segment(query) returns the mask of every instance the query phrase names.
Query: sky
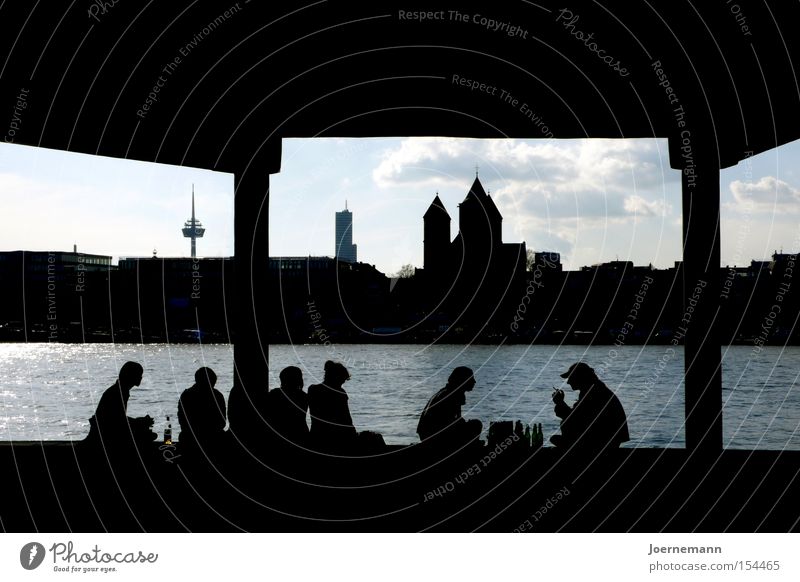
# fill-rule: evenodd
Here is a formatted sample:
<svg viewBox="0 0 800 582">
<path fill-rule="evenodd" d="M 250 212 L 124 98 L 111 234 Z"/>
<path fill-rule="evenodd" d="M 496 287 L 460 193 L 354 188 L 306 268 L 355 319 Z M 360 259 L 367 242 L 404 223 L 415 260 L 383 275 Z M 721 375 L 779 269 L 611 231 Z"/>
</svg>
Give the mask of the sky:
<svg viewBox="0 0 800 582">
<path fill-rule="evenodd" d="M 338 139 L 284 139 L 281 172 L 271 177 L 270 224 L 270 256 L 333 255 L 335 212 L 347 206 L 353 213 L 353 240 L 358 246 L 359 260 L 373 264 L 386 273 L 395 273 L 404 263 L 422 267 L 423 215 L 437 192 L 451 216 L 451 238 L 458 232 L 458 209 L 477 172 L 502 213 L 504 242 L 524 242 L 535 251 L 558 251 L 567 270 L 616 259 L 664 268 L 681 257 L 680 173 L 669 168 L 666 140 L 479 140 L 444 138 Z M 75 243 L 81 252 L 126 256 L 150 256 L 155 248 L 160 256 L 188 256 L 189 242 L 179 230 L 190 215 L 192 183 L 197 197 L 197 215 L 207 230 L 198 243 L 198 256 L 229 256 L 233 254 L 233 175 L 210 171 L 61 152 L 0 143 L 0 250 L 70 250 Z M 769 258 L 774 251 L 800 251 L 800 177 L 796 170 L 800 156 L 800 141 L 745 160 L 721 172 L 722 265 L 743 265 Z"/>
<path fill-rule="evenodd" d="M 451 238 L 458 232 L 458 209 L 474 179 L 477 164 L 480 179 L 503 215 L 503 242 L 524 242 L 535 251 L 558 251 L 567 270 L 617 259 L 664 268 L 681 259 L 681 216 L 680 171 L 670 169 L 666 140 L 479 140 L 444 138 L 368 139 L 284 139 L 281 173 L 271 178 L 270 255 L 331 255 L 334 244 L 334 213 L 347 205 L 353 213 L 353 240 L 358 246 L 359 259 L 391 274 L 407 263 L 422 267 L 423 216 L 437 191 L 451 217 Z M 748 265 L 751 259 L 767 259 L 775 250 L 794 251 L 800 248 L 798 221 L 800 214 L 800 176 L 794 171 L 800 160 L 800 141 L 748 159 L 721 172 L 722 265 Z"/>
<path fill-rule="evenodd" d="M 231 256 L 233 252 L 233 175 L 189 168 L 64 152 L 0 142 L 0 250 L 71 250 L 75 244 L 80 252 L 109 255 L 115 258 L 133 256 L 152 256 L 154 248 L 159 256 L 190 256 L 190 241 L 182 237 L 181 228 L 191 215 L 191 196 L 193 183 L 196 197 L 196 216 L 207 230 L 203 238 L 197 240 L 198 256 Z"/>
</svg>

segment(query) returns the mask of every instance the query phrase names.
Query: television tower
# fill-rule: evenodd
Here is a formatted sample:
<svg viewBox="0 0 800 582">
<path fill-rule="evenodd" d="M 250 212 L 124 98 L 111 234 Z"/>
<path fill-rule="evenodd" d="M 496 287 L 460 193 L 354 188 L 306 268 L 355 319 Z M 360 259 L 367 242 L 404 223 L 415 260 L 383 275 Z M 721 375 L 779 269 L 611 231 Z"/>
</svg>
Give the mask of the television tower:
<svg viewBox="0 0 800 582">
<path fill-rule="evenodd" d="M 191 258 L 196 258 L 196 239 L 203 237 L 205 230 L 203 227 L 201 222 L 195 218 L 194 184 L 192 186 L 192 214 L 190 219 L 186 221 L 182 230 L 183 236 L 191 239 Z"/>
</svg>

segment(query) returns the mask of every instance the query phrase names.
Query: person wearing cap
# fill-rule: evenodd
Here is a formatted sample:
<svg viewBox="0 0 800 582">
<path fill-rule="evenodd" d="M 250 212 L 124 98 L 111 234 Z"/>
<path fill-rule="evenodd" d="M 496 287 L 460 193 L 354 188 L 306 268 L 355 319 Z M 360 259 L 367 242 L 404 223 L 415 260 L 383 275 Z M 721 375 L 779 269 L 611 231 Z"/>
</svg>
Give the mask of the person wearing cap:
<svg viewBox="0 0 800 582">
<path fill-rule="evenodd" d="M 461 408 L 466 402 L 465 396 L 467 392 L 472 390 L 476 383 L 473 372 L 470 368 L 462 366 L 454 369 L 448 379 L 447 385 L 431 397 L 422 412 L 418 425 L 417 432 L 421 441 L 435 441 L 441 443 L 447 442 L 457 446 L 478 438 L 482 430 L 482 423 L 476 419 L 466 421 L 462 416 Z"/>
<path fill-rule="evenodd" d="M 555 413 L 561 420 L 561 435 L 551 436 L 551 442 L 558 447 L 570 448 L 575 447 L 579 450 L 601 451 L 607 448 L 617 448 L 620 444 L 630 440 L 625 412 L 618 398 L 597 376 L 594 370 L 584 362 L 577 362 L 560 376 L 566 379 L 568 385 L 579 393 L 578 398 L 573 407 L 565 403 L 563 390 L 558 390 L 552 395 L 555 406 Z"/>
</svg>

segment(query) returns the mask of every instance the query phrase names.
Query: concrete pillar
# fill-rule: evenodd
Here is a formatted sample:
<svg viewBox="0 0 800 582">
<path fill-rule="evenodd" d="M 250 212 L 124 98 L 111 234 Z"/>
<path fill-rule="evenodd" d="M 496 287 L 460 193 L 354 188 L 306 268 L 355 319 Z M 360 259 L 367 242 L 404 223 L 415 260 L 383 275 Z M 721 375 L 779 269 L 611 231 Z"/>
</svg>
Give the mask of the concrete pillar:
<svg viewBox="0 0 800 582">
<path fill-rule="evenodd" d="M 714 146 L 702 149 L 697 143 L 683 143 L 691 157 L 684 159 L 682 180 L 684 313 L 680 328 L 685 335 L 685 432 L 687 449 L 697 453 L 718 453 L 722 448 L 722 398 L 721 351 L 717 325 L 719 315 L 720 231 L 720 214 L 719 163 Z"/>
<path fill-rule="evenodd" d="M 268 366 L 267 322 L 269 249 L 268 240 L 269 196 L 269 173 L 261 167 L 255 168 L 251 167 L 243 172 L 235 174 L 234 265 L 235 277 L 235 309 L 232 315 L 232 325 L 234 348 L 234 384 L 228 402 L 228 418 L 231 431 L 243 441 L 267 428 L 260 414 L 269 383 Z"/>
</svg>

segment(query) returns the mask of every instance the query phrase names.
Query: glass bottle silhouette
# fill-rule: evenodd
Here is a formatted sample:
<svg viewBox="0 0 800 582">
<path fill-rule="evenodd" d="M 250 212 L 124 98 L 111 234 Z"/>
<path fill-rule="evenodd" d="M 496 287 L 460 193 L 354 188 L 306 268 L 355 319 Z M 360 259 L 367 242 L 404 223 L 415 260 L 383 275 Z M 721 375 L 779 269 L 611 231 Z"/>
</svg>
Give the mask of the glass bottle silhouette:
<svg viewBox="0 0 800 582">
<path fill-rule="evenodd" d="M 170 418 L 167 414 L 166 419 L 167 423 L 167 427 L 164 432 L 164 445 L 172 445 L 172 429 L 170 421 Z"/>
</svg>

